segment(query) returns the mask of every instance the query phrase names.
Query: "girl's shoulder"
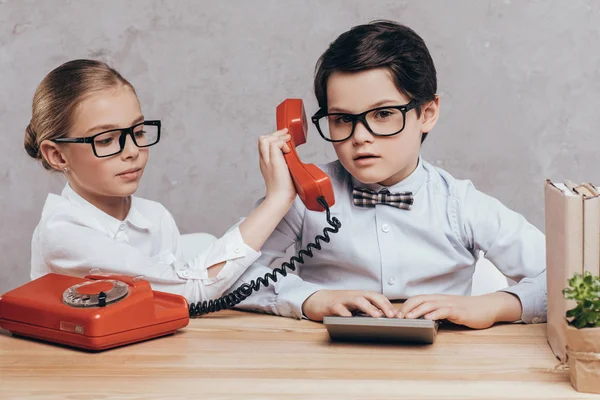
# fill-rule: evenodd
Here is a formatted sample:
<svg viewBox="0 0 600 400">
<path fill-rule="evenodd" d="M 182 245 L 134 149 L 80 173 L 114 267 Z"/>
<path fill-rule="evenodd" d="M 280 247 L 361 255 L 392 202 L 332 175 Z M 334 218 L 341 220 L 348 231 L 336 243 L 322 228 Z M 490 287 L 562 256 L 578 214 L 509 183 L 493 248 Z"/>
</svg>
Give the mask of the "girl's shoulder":
<svg viewBox="0 0 600 400">
<path fill-rule="evenodd" d="M 147 217 L 154 216 L 158 216 L 162 217 L 166 214 L 170 214 L 168 210 L 159 202 L 135 196 L 132 196 L 132 206 L 142 213 Z"/>
</svg>

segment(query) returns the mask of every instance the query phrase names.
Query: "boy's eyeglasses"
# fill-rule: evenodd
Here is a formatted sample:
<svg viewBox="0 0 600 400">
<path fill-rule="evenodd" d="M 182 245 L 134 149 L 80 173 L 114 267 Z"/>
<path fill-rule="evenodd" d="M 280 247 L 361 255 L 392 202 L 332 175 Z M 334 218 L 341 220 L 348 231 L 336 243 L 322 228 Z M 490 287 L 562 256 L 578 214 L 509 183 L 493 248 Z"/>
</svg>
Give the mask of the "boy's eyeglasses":
<svg viewBox="0 0 600 400">
<path fill-rule="evenodd" d="M 53 139 L 52 141 L 58 143 L 89 143 L 92 147 L 95 156 L 100 158 L 112 156 L 120 153 L 124 149 L 126 141 L 127 135 L 131 136 L 133 143 L 139 148 L 143 148 L 152 146 L 159 142 L 160 137 L 161 123 L 160 119 L 141 122 L 128 128 L 113 129 L 96 134 L 88 137 L 70 138 L 63 138 Z"/>
<path fill-rule="evenodd" d="M 417 107 L 418 103 L 415 99 L 404 105 L 379 107 L 371 109 L 359 114 L 337 113 L 327 113 L 326 110 L 321 109 L 312 117 L 312 121 L 315 125 L 320 135 L 326 140 L 330 142 L 342 142 L 350 138 L 354 133 L 357 123 L 361 122 L 370 133 L 376 136 L 392 136 L 402 132 L 405 126 L 405 118 L 407 112 Z"/>
</svg>

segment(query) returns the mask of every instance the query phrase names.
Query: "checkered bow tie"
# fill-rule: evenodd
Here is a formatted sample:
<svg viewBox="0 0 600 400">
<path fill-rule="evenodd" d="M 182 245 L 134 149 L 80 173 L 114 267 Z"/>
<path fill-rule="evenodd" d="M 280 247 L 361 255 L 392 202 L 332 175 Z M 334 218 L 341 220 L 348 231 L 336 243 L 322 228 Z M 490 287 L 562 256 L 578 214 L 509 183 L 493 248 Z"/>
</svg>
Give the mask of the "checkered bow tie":
<svg viewBox="0 0 600 400">
<path fill-rule="evenodd" d="M 375 207 L 376 204 L 384 204 L 401 209 L 410 210 L 412 207 L 414 200 L 412 192 L 390 193 L 387 189 L 383 189 L 379 192 L 364 188 L 356 187 L 353 190 L 353 204 L 360 207 Z"/>
</svg>

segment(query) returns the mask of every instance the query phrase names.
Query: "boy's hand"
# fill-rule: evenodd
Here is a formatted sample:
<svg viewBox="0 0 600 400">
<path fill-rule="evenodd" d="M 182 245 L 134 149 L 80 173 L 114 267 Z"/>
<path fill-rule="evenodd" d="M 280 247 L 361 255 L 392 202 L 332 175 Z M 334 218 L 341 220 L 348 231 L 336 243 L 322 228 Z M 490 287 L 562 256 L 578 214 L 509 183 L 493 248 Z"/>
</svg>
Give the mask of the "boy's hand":
<svg viewBox="0 0 600 400">
<path fill-rule="evenodd" d="M 352 316 L 352 311 L 360 310 L 372 317 L 380 317 L 385 316 L 391 318 L 396 315 L 397 310 L 383 294 L 365 291 L 327 290 L 320 290 L 309 297 L 303 304 L 302 309 L 305 316 L 314 321 L 322 321 L 325 316 Z"/>
<path fill-rule="evenodd" d="M 512 322 L 520 319 L 522 310 L 520 300 L 514 295 L 503 292 L 498 292 L 479 296 L 435 295 L 420 295 L 409 298 L 402 306 L 398 312 L 397 317 L 412 318 L 418 318 L 422 316 L 426 319 L 437 320 L 446 319 L 453 323 L 476 329 L 482 329 L 487 328 L 500 321 Z"/>
<path fill-rule="evenodd" d="M 290 150 L 286 142 L 290 140 L 291 136 L 286 128 L 275 132 L 269 135 L 261 136 L 258 141 L 260 160 L 260 169 L 266 184 L 266 196 L 265 200 L 273 200 L 277 202 L 283 202 L 289 207 L 295 199 L 296 191 L 283 155 L 283 153 L 288 153 Z"/>
</svg>

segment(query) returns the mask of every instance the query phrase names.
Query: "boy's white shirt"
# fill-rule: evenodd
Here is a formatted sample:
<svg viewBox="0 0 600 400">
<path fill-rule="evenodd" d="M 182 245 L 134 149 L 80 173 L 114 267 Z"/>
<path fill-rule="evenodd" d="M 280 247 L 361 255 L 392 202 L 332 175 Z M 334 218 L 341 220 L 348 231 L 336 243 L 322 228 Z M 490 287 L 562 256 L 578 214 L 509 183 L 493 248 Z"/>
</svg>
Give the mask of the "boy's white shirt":
<svg viewBox="0 0 600 400">
<path fill-rule="evenodd" d="M 182 295 L 190 302 L 216 298 L 223 294 L 261 254 L 245 244 L 237 226 L 202 251 L 193 260 L 183 260 L 180 242 L 180 233 L 172 216 L 160 203 L 132 196 L 131 207 L 125 220 L 121 221 L 103 212 L 81 197 L 67 184 L 60 195 L 49 194 L 45 203 L 40 221 L 34 232 L 32 240 L 31 280 L 52 272 L 83 277 L 93 269 L 99 269 L 103 272 L 140 276 L 149 281 L 153 289 Z M 223 261 L 227 262 L 217 276 L 209 279 L 207 268 Z"/>
<path fill-rule="evenodd" d="M 313 250 L 314 258 L 305 257 L 305 264 L 298 264 L 298 276 L 290 275 L 251 296 L 237 307 L 292 317 L 302 318 L 302 304 L 312 294 L 321 289 L 380 291 L 390 299 L 405 299 L 418 294 L 441 294 L 470 295 L 474 270 L 480 250 L 505 275 L 518 283 L 502 290 L 517 295 L 523 306 L 522 321 L 529 323 L 544 322 L 546 318 L 545 238 L 542 232 L 526 221 L 524 217 L 506 207 L 497 200 L 477 190 L 470 181 L 454 179 L 449 173 L 420 159 L 416 170 L 403 181 L 388 188 L 390 192 L 412 191 L 414 195 L 414 205 L 410 211 L 379 204 L 372 208 L 364 208 L 353 205 L 352 186 L 367 187 L 376 191 L 384 187 L 377 184 L 363 185 L 349 174 L 338 161 L 320 166 L 331 178 L 336 198 L 330 213 L 341 221 L 342 227 L 320 251 Z M 298 197 L 292 207 L 262 248 L 262 255 L 242 276 L 236 286 L 271 271 L 270 265 L 276 260 L 285 256 L 286 249 L 295 244 L 296 251 L 307 246 L 327 225 L 325 213 L 307 210 Z"/>
</svg>

